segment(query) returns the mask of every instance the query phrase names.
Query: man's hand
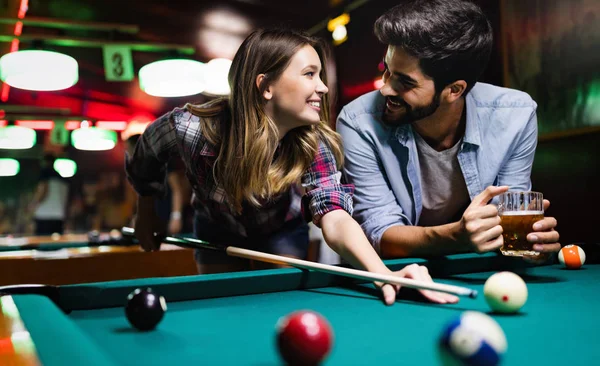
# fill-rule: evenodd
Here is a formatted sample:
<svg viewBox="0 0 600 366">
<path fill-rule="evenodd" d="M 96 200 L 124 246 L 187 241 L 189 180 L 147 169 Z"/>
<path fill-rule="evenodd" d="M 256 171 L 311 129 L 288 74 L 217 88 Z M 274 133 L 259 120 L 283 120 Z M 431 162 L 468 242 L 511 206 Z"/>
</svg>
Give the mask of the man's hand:
<svg viewBox="0 0 600 366">
<path fill-rule="evenodd" d="M 547 261 L 551 255 L 551 254 L 559 251 L 561 247 L 560 243 L 558 243 L 559 237 L 559 233 L 554 229 L 557 225 L 557 220 L 553 217 L 545 217 L 545 218 L 533 224 L 533 230 L 535 231 L 527 235 L 527 240 L 533 244 L 533 250 L 540 253 L 538 256 L 529 256 L 523 258 L 532 263 L 543 263 Z M 549 207 L 551 203 L 545 198 L 543 202 L 545 212 Z"/>
<path fill-rule="evenodd" d="M 460 238 L 474 251 L 478 253 L 482 253 L 494 250 L 499 248 L 503 245 L 502 228 L 500 225 L 500 218 L 498 214 L 498 210 L 496 206 L 488 203 L 492 198 L 505 192 L 508 191 L 508 186 L 502 186 L 498 187 L 492 186 L 488 186 L 485 190 L 475 197 L 464 213 L 460 221 Z"/>
</svg>

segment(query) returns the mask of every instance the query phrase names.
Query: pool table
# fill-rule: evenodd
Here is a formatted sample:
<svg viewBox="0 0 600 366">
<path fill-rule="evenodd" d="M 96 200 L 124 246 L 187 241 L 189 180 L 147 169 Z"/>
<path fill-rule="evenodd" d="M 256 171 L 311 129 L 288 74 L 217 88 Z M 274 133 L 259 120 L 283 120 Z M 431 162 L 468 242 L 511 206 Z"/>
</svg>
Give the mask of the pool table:
<svg viewBox="0 0 600 366">
<path fill-rule="evenodd" d="M 0 238 L 0 285 L 35 283 L 59 285 L 151 277 L 165 277 L 197 274 L 198 270 L 193 257 L 193 250 L 164 244 L 160 252 L 145 252 L 137 245 L 128 240 L 114 241 L 105 240 L 109 233 L 103 233 L 101 242 L 90 243 L 87 234 L 69 234 L 56 237 L 46 236 L 36 236 L 13 238 Z"/>
<path fill-rule="evenodd" d="M 529 300 L 517 315 L 492 315 L 503 328 L 508 340 L 508 349 L 503 365 L 582 365 L 599 364 L 600 353 L 600 264 L 589 264 L 578 270 L 564 270 L 557 264 L 534 266 L 517 259 L 490 253 L 485 255 L 464 254 L 432 259 L 407 259 L 386 261 L 389 267 L 396 270 L 414 261 L 426 265 L 437 281 L 479 289 L 477 299 L 463 298 L 456 305 L 439 305 L 423 302 L 414 290 L 402 290 L 397 303 L 389 307 L 383 306 L 373 285 L 332 275 L 293 268 L 167 278 L 153 278 L 44 288 L 52 297 L 31 294 L 14 294 L 2 297 L 3 323 L 15 322 L 18 335 L 12 334 L 13 348 L 47 366 L 79 364 L 91 365 L 168 365 L 189 364 L 212 365 L 281 365 L 275 344 L 275 325 L 280 317 L 300 309 L 311 309 L 325 316 L 334 328 L 334 347 L 325 365 L 438 365 L 437 342 L 445 323 L 463 311 L 472 310 L 490 313 L 483 295 L 483 284 L 490 275 L 503 269 L 519 273 L 528 285 Z M 168 308 L 164 318 L 154 331 L 140 332 L 130 326 L 124 314 L 125 297 L 135 288 L 148 286 L 166 297 Z M 4 357 L 17 357 L 8 344 L 4 344 Z"/>
</svg>

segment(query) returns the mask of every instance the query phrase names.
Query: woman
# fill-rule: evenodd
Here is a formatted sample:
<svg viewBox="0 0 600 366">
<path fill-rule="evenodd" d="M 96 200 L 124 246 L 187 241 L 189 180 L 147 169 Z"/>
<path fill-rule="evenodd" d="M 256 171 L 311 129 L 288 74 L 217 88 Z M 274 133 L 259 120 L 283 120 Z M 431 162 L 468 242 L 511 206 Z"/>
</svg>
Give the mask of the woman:
<svg viewBox="0 0 600 366">
<path fill-rule="evenodd" d="M 353 266 L 377 273 L 391 273 L 370 244 L 359 226 L 352 218 L 352 186 L 341 184 L 342 147 L 340 138 L 328 125 L 328 107 L 326 77 L 322 66 L 326 60 L 325 47 L 316 40 L 292 30 L 259 30 L 247 37 L 234 57 L 229 74 L 231 96 L 200 105 L 188 104 L 163 116 L 149 126 L 137 144 L 133 156 L 127 156 L 126 167 L 129 179 L 138 193 L 138 215 L 135 223 L 136 235 L 145 251 L 160 248 L 152 233 L 160 226 L 153 207 L 152 196 L 164 191 L 165 165 L 172 156 L 179 155 L 186 166 L 186 173 L 194 189 L 195 235 L 199 238 L 281 255 L 304 258 L 308 244 L 307 217 L 322 229 L 327 244 Z M 198 251 L 195 256 L 201 271 L 210 271 L 211 265 L 234 267 L 247 266 L 245 260 L 231 258 L 221 253 Z M 425 267 L 412 265 L 394 273 L 399 276 L 432 281 Z M 442 303 L 459 301 L 455 296 L 423 290 L 423 295 L 431 301 Z M 384 303 L 393 304 L 399 286 L 383 285 Z"/>
</svg>

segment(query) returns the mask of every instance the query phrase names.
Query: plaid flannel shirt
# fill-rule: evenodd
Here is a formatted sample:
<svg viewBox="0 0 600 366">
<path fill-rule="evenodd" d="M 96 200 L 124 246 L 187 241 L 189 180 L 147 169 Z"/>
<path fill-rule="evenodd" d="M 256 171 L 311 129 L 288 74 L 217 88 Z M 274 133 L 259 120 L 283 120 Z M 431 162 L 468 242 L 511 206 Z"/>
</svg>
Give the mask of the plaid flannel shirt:
<svg viewBox="0 0 600 366">
<path fill-rule="evenodd" d="M 337 170 L 335 158 L 327 145 L 321 142 L 316 156 L 310 167 L 303 175 L 301 181 L 302 187 L 295 185 L 286 192 L 263 203 L 262 207 L 256 207 L 244 202 L 242 213 L 238 215 L 232 212 L 224 191 L 213 179 L 213 168 L 216 157 L 215 147 L 208 142 L 201 130 L 199 117 L 182 108 L 176 108 L 150 124 L 138 141 L 133 155 L 126 155 L 125 166 L 128 180 L 140 196 L 163 195 L 165 190 L 167 161 L 177 156 L 181 157 L 186 169 L 186 174 L 192 185 L 194 193 L 193 204 L 198 218 L 205 224 L 219 225 L 232 233 L 245 237 L 256 235 L 268 235 L 275 232 L 287 221 L 303 217 L 319 226 L 321 217 L 328 212 L 342 208 L 352 216 L 354 186 L 340 183 L 341 173 Z"/>
</svg>

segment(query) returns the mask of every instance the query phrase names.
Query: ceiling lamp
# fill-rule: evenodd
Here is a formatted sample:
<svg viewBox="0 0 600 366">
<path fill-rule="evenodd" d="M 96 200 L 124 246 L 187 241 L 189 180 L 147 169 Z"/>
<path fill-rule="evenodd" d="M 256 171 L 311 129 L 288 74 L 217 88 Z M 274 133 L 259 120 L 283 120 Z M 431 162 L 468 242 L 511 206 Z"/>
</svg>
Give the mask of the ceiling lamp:
<svg viewBox="0 0 600 366">
<path fill-rule="evenodd" d="M 24 127 L 18 126 L 9 126 L 0 128 L 0 149 L 28 149 L 33 147 L 36 143 L 36 132 L 32 129 Z"/>
<path fill-rule="evenodd" d="M 176 97 L 193 95 L 201 93 L 205 87 L 204 75 L 205 71 L 205 65 L 198 61 L 186 59 L 171 59 L 151 63 L 142 67 L 139 72 L 139 78 L 140 88 L 149 95 L 160 97 Z"/>
<path fill-rule="evenodd" d="M 8 177 L 17 175 L 20 169 L 20 164 L 17 160 L 8 158 L 0 158 L 0 176 L 3 177 Z"/>
<path fill-rule="evenodd" d="M 79 150 L 96 151 L 111 150 L 116 145 L 117 139 L 117 132 L 110 130 L 102 129 L 94 127 L 89 127 L 87 128 L 81 128 L 73 131 L 71 135 L 71 142 L 74 147 Z"/>
<path fill-rule="evenodd" d="M 350 21 L 350 17 L 348 13 L 344 13 L 339 16 L 335 18 L 328 21 L 327 28 L 332 33 L 332 37 L 334 41 L 334 45 L 340 45 L 348 39 L 346 26 Z"/>
<path fill-rule="evenodd" d="M 212 96 L 225 96 L 230 94 L 230 89 L 228 81 L 228 76 L 232 61 L 224 58 L 217 58 L 210 61 L 206 64 L 206 75 L 205 77 L 206 87 L 203 93 L 204 94 Z"/>
<path fill-rule="evenodd" d="M 73 177 L 77 170 L 77 165 L 74 161 L 69 159 L 60 158 L 56 159 L 53 165 L 54 170 L 60 174 L 62 178 L 68 178 Z"/>
<path fill-rule="evenodd" d="M 39 50 L 25 50 L 6 54 L 0 58 L 0 79 L 5 83 L 12 87 L 29 90 L 42 91 L 49 91 L 66 89 L 78 82 L 78 63 L 73 57 L 56 52 Z"/>
</svg>

